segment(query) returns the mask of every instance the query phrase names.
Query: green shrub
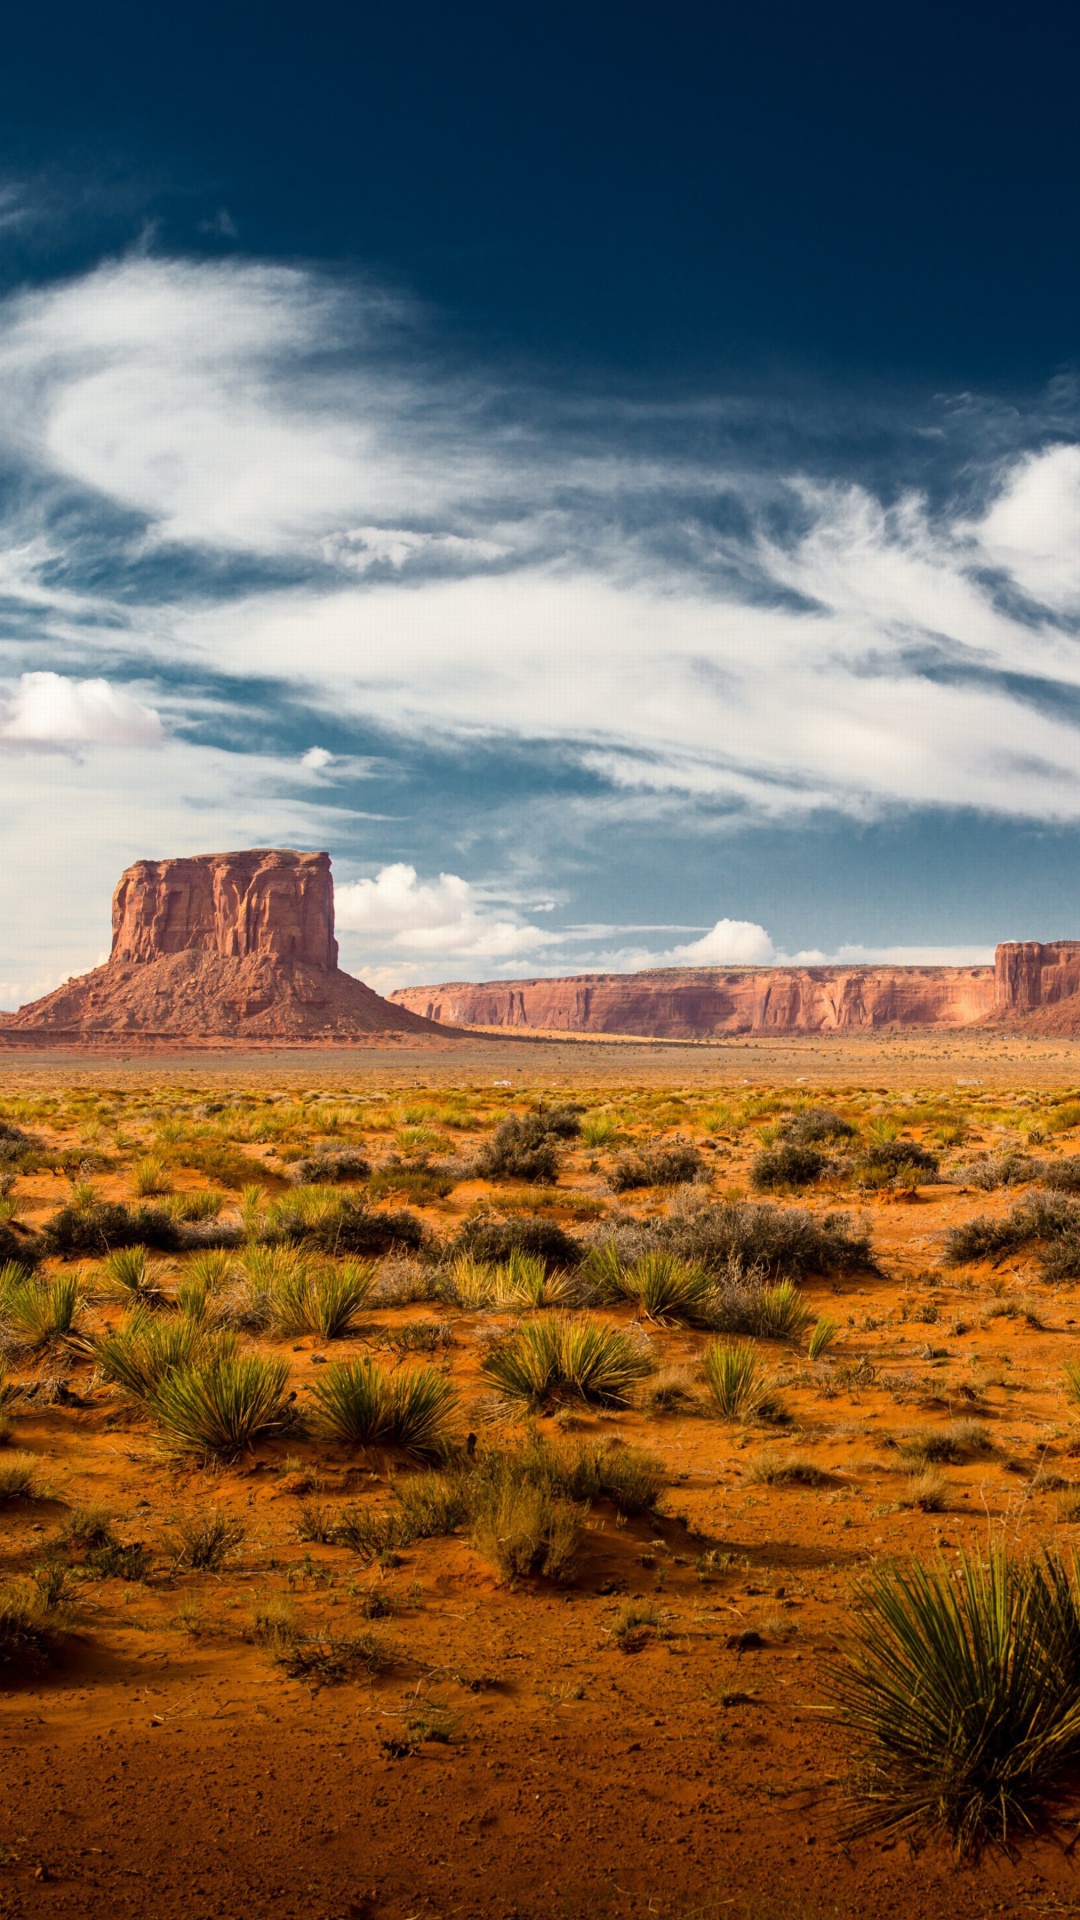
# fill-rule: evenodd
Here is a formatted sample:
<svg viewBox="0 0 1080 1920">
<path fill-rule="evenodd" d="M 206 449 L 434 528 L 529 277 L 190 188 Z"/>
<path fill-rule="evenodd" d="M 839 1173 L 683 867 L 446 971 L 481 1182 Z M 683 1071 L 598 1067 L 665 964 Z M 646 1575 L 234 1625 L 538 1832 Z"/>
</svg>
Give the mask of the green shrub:
<svg viewBox="0 0 1080 1920">
<path fill-rule="evenodd" d="M 42 1250 L 48 1255 L 69 1259 L 81 1256 L 106 1254 L 114 1249 L 138 1246 L 174 1251 L 183 1244 L 179 1226 L 164 1209 L 149 1207 L 130 1209 L 122 1202 L 95 1201 L 85 1206 L 70 1204 L 60 1209 L 47 1224 L 42 1235 Z"/>
<path fill-rule="evenodd" d="M 911 1140 L 897 1138 L 869 1140 L 859 1155 L 856 1165 L 856 1177 L 876 1176 L 885 1180 L 894 1180 L 905 1172 L 912 1172 L 936 1179 L 940 1159 L 936 1154 Z"/>
<path fill-rule="evenodd" d="M 431 1368 L 421 1367 L 392 1374 L 371 1360 L 361 1359 L 329 1365 L 310 1388 L 318 1409 L 318 1422 L 326 1433 L 347 1444 L 364 1447 L 395 1446 L 418 1458 L 437 1456 L 449 1443 L 450 1422 L 457 1405 L 456 1391 L 446 1376 Z"/>
<path fill-rule="evenodd" d="M 562 1398 L 579 1398 L 600 1404 L 625 1405 L 637 1380 L 649 1371 L 651 1363 L 638 1343 L 620 1329 L 603 1326 L 593 1320 L 554 1314 L 540 1317 L 524 1325 L 488 1353 L 481 1366 L 481 1378 L 505 1398 L 522 1401 L 538 1410 Z"/>
<path fill-rule="evenodd" d="M 497 1126 L 490 1140 L 483 1145 L 476 1160 L 475 1171 L 479 1177 L 490 1179 L 521 1179 L 537 1185 L 554 1184 L 557 1180 L 559 1160 L 551 1126 L 539 1115 L 529 1115 L 521 1118 L 509 1117 Z"/>
<path fill-rule="evenodd" d="M 824 1274 L 872 1267 L 872 1249 L 869 1234 L 852 1229 L 848 1215 L 834 1212 L 817 1217 L 804 1208 L 779 1206 L 771 1202 L 729 1201 L 713 1206 L 689 1208 L 651 1226 L 653 1241 L 718 1274 L 729 1273 L 734 1265 L 764 1277 L 790 1276 L 798 1278 L 812 1272 Z"/>
<path fill-rule="evenodd" d="M 677 1145 L 671 1147 L 618 1155 L 608 1177 L 608 1184 L 612 1191 L 621 1192 L 650 1187 L 674 1187 L 696 1181 L 704 1172 L 704 1161 L 699 1151 L 691 1146 Z"/>
<path fill-rule="evenodd" d="M 862 1750 L 854 1790 L 862 1809 L 852 1823 L 851 1834 L 904 1831 L 948 1834 L 958 1855 L 976 1853 L 989 1841 L 1008 1848 L 1016 1833 L 1032 1829 L 1080 1753 L 1080 1692 L 1077 1687 L 1076 1650 L 1079 1644 L 1076 1584 L 1049 1556 L 1042 1566 L 1021 1563 L 999 1548 L 982 1558 L 960 1553 L 958 1565 L 882 1567 L 868 1573 L 857 1596 L 854 1620 L 841 1658 L 827 1668 L 831 1713 Z"/>
<path fill-rule="evenodd" d="M 710 1304 L 714 1286 L 711 1276 L 701 1267 L 684 1261 L 672 1253 L 655 1251 L 645 1254 L 631 1266 L 621 1270 L 616 1286 L 619 1295 L 635 1304 L 644 1317 L 660 1325 L 683 1323 L 689 1325 L 708 1324 Z"/>
<path fill-rule="evenodd" d="M 84 1300 L 78 1274 L 42 1279 L 31 1276 L 0 1287 L 0 1326 L 13 1346 L 29 1349 L 43 1348 L 79 1333 Z"/>
<path fill-rule="evenodd" d="M 702 1353 L 702 1365 L 708 1386 L 717 1409 L 723 1418 L 738 1420 L 750 1420 L 768 1404 L 769 1391 L 759 1359 L 754 1348 L 747 1344 L 731 1345 L 717 1341 L 710 1344 Z"/>
<path fill-rule="evenodd" d="M 784 1140 L 802 1146 L 814 1146 L 822 1142 L 854 1137 L 857 1131 L 856 1127 L 831 1110 L 806 1108 L 781 1124 L 780 1135 Z"/>
<path fill-rule="evenodd" d="M 164 1317 L 148 1313 L 144 1307 L 135 1307 L 114 1331 L 105 1333 L 92 1343 L 93 1356 L 102 1378 L 121 1387 L 129 1396 L 142 1401 L 153 1395 L 168 1374 L 216 1357 L 234 1356 L 235 1343 L 221 1336 L 210 1335 L 197 1321 L 189 1317 Z"/>
<path fill-rule="evenodd" d="M 271 1296 L 271 1318 L 276 1331 L 284 1335 L 314 1334 L 326 1340 L 342 1338 L 352 1331 L 358 1316 L 369 1300 L 378 1272 L 376 1262 L 345 1262 L 341 1266 L 312 1270 L 302 1267 L 281 1279 Z"/>
<path fill-rule="evenodd" d="M 576 1268 L 582 1257 L 581 1245 L 554 1222 L 538 1219 L 505 1219 L 480 1212 L 466 1222 L 450 1249 L 451 1255 L 465 1255 L 489 1265 L 506 1264 L 515 1252 L 543 1260 L 550 1270 Z"/>
<path fill-rule="evenodd" d="M 758 1191 L 764 1191 L 807 1186 L 817 1181 L 829 1166 L 828 1157 L 813 1146 L 793 1141 L 785 1141 L 757 1153 L 751 1164 L 751 1183 Z"/>
<path fill-rule="evenodd" d="M 419 1251 L 428 1241 L 423 1221 L 407 1210 L 383 1211 L 371 1208 L 362 1197 L 334 1193 L 317 1210 L 305 1205 L 300 1195 L 277 1203 L 268 1212 L 265 1231 L 268 1241 L 304 1246 L 334 1256 L 379 1256 L 395 1251 Z"/>
<path fill-rule="evenodd" d="M 291 1417 L 286 1395 L 289 1369 L 284 1360 L 225 1354 L 167 1373 L 146 1403 L 171 1446 L 177 1451 L 208 1458 L 231 1458 L 284 1429 Z"/>
</svg>

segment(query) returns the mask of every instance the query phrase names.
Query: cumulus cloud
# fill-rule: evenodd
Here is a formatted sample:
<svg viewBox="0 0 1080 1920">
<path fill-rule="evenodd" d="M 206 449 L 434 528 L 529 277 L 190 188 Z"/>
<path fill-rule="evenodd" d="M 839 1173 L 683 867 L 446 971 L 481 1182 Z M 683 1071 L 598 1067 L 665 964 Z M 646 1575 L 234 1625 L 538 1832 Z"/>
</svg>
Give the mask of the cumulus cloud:
<svg viewBox="0 0 1080 1920">
<path fill-rule="evenodd" d="M 1026 456 L 1015 464 L 975 533 L 989 561 L 1006 570 L 1033 600 L 1059 611 L 1074 612 L 1080 609 L 1080 447 L 1069 443 Z"/>
<path fill-rule="evenodd" d="M 153 747 L 163 744 L 165 733 L 160 714 L 124 690 L 102 679 L 74 680 L 49 671 L 25 672 L 8 694 L 0 690 L 0 742 L 23 747 L 60 749 L 92 744 L 123 747 Z"/>
<path fill-rule="evenodd" d="M 492 959 L 521 955 L 561 942 L 563 935 L 522 922 L 518 917 L 493 912 L 469 882 L 453 874 L 441 873 L 436 881 L 420 881 L 415 867 L 401 862 L 384 867 L 373 877 L 337 886 L 335 894 L 337 928 L 363 937 L 364 947 L 377 951 L 392 947 L 408 955 L 426 953 L 441 959 L 462 957 Z"/>
</svg>

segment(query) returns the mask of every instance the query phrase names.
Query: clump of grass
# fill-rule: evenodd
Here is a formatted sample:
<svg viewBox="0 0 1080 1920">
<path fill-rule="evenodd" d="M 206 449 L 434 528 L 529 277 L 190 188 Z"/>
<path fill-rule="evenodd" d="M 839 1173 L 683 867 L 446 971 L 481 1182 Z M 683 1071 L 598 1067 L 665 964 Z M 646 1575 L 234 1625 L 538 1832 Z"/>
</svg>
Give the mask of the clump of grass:
<svg viewBox="0 0 1080 1920">
<path fill-rule="evenodd" d="M 8 1347 L 26 1350 L 40 1349 L 68 1339 L 79 1333 L 85 1303 L 78 1274 L 58 1275 L 45 1280 L 25 1275 L 5 1285 L 0 1274 L 0 1332 Z"/>
<path fill-rule="evenodd" d="M 142 1401 L 153 1395 L 168 1375 L 181 1368 L 189 1368 L 216 1355 L 222 1357 L 235 1352 L 235 1342 L 211 1335 L 194 1319 L 182 1316 L 167 1318 L 149 1313 L 144 1306 L 136 1306 L 115 1329 L 100 1336 L 92 1344 L 92 1352 L 101 1378 L 119 1387 L 132 1398 Z"/>
<path fill-rule="evenodd" d="M 271 1313 L 275 1330 L 285 1335 L 314 1334 L 325 1340 L 344 1338 L 352 1331 L 359 1315 L 368 1302 L 378 1273 L 376 1261 L 348 1261 L 339 1265 L 312 1270 L 302 1267 L 281 1281 L 272 1294 Z"/>
<path fill-rule="evenodd" d="M 658 1324 L 709 1324 L 709 1310 L 714 1284 L 710 1275 L 700 1266 L 684 1261 L 670 1252 L 654 1251 L 645 1254 L 629 1267 L 619 1266 L 610 1286 L 610 1297 L 622 1297 L 636 1305 L 644 1317 Z"/>
<path fill-rule="evenodd" d="M 11 1581 L 0 1588 L 0 1662 L 13 1665 L 37 1665 L 46 1657 L 52 1642 L 52 1621 L 47 1600 L 33 1580 Z"/>
<path fill-rule="evenodd" d="M 547 1264 L 541 1257 L 513 1248 L 505 1262 L 496 1265 L 480 1261 L 467 1254 L 459 1255 L 452 1266 L 445 1282 L 445 1293 L 454 1303 L 468 1311 L 484 1310 L 511 1311 L 563 1304 L 573 1296 L 572 1284 L 566 1275 L 550 1272 Z"/>
<path fill-rule="evenodd" d="M 202 1189 L 174 1195 L 170 1201 L 168 1210 L 172 1218 L 187 1222 L 205 1222 L 217 1220 L 222 1210 L 223 1198 L 221 1194 L 208 1189 Z"/>
<path fill-rule="evenodd" d="M 260 1221 L 258 1230 L 272 1244 L 302 1245 L 311 1250 L 335 1257 L 356 1256 L 367 1259 L 396 1252 L 419 1252 L 427 1245 L 428 1235 L 422 1219 L 408 1210 L 383 1210 L 371 1207 L 363 1197 L 319 1187 L 299 1190 L 287 1199 L 274 1202 Z"/>
<path fill-rule="evenodd" d="M 655 1223 L 651 1232 L 656 1242 L 720 1275 L 739 1270 L 769 1279 L 856 1270 L 872 1266 L 872 1246 L 869 1234 L 852 1228 L 848 1215 L 834 1212 L 817 1217 L 804 1208 L 779 1206 L 772 1202 L 728 1201 L 712 1206 L 688 1206 Z"/>
<path fill-rule="evenodd" d="M 930 1464 L 939 1462 L 956 1464 L 968 1453 L 988 1454 L 994 1451 L 994 1442 L 983 1423 L 976 1419 L 961 1419 L 950 1422 L 946 1427 L 927 1428 L 907 1436 L 898 1444 L 902 1457 Z"/>
<path fill-rule="evenodd" d="M 826 1313 L 817 1318 L 811 1331 L 808 1349 L 808 1356 L 813 1363 L 823 1356 L 834 1340 L 838 1331 L 838 1323 Z"/>
<path fill-rule="evenodd" d="M 550 1488 L 519 1473 L 512 1456 L 488 1456 L 483 1473 L 478 1475 L 470 1497 L 472 1541 L 477 1551 L 494 1565 L 508 1582 L 535 1574 L 551 1578 L 565 1577 L 571 1569 L 584 1511 L 553 1494 Z"/>
<path fill-rule="evenodd" d="M 204 1458 L 231 1458 L 284 1429 L 291 1417 L 286 1395 L 289 1369 L 285 1360 L 223 1354 L 168 1372 L 146 1401 L 168 1444 L 176 1451 Z"/>
<path fill-rule="evenodd" d="M 362 1359 L 329 1365 L 311 1386 L 320 1427 L 330 1436 L 351 1445 L 363 1447 L 394 1446 L 418 1458 L 436 1457 L 449 1444 L 451 1421 L 457 1405 L 457 1393 L 447 1377 L 433 1368 L 421 1367 L 392 1374 L 372 1360 Z"/>
<path fill-rule="evenodd" d="M 796 1454 L 781 1458 L 773 1454 L 763 1454 L 756 1460 L 749 1463 L 745 1471 L 747 1483 L 775 1486 L 790 1486 L 819 1487 L 832 1484 L 833 1477 L 808 1457 Z"/>
<path fill-rule="evenodd" d="M 724 1419 L 749 1420 L 764 1410 L 771 1397 L 756 1350 L 748 1344 L 730 1345 L 718 1341 L 710 1344 L 702 1353 L 702 1367 L 715 1407 Z"/>
<path fill-rule="evenodd" d="M 0 1503 L 19 1499 L 34 1499 L 38 1494 L 37 1477 L 38 1463 L 34 1455 L 24 1452 L 13 1452 L 0 1459 Z"/>
<path fill-rule="evenodd" d="M 621 1192 L 650 1187 L 672 1188 L 699 1180 L 704 1171 L 704 1161 L 699 1151 L 691 1146 L 678 1145 L 670 1147 L 622 1154 L 618 1156 L 608 1176 L 608 1185 L 613 1192 Z"/>
<path fill-rule="evenodd" d="M 618 1120 L 613 1114 L 602 1112 L 585 1116 L 581 1123 L 581 1140 L 585 1146 L 595 1149 L 611 1145 L 620 1135 L 621 1130 Z"/>
<path fill-rule="evenodd" d="M 109 1254 L 105 1262 L 105 1286 L 109 1297 L 131 1303 L 136 1301 L 151 1305 L 160 1304 L 164 1301 L 163 1271 L 159 1264 L 150 1261 L 143 1246 L 130 1246 L 116 1249 Z"/>
<path fill-rule="evenodd" d="M 1066 1361 L 1064 1365 L 1064 1390 L 1067 1398 L 1075 1406 L 1080 1407 L 1080 1362 L 1072 1361 Z"/>
<path fill-rule="evenodd" d="M 246 1537 L 246 1527 L 216 1508 L 206 1513 L 185 1517 L 177 1523 L 175 1537 L 171 1543 L 176 1569 L 217 1572 Z"/>
<path fill-rule="evenodd" d="M 143 1157 L 133 1163 L 131 1170 L 133 1189 L 138 1198 L 147 1198 L 169 1193 L 173 1184 L 170 1172 L 162 1156 L 150 1154 Z"/>
<path fill-rule="evenodd" d="M 935 1513 L 944 1511 L 948 1504 L 948 1485 L 943 1475 L 930 1468 L 921 1473 L 910 1476 L 900 1495 L 898 1504 L 903 1508 L 917 1509 L 924 1512 Z"/>
<path fill-rule="evenodd" d="M 566 1397 L 612 1405 L 626 1404 L 636 1382 L 650 1370 L 650 1362 L 639 1344 L 621 1330 L 604 1326 L 591 1319 L 551 1314 L 525 1324 L 487 1354 L 481 1366 L 481 1377 L 503 1397 L 539 1409 Z"/>
<path fill-rule="evenodd" d="M 357 1181 L 365 1180 L 371 1172 L 370 1162 L 359 1151 L 349 1148 L 334 1149 L 326 1148 L 293 1163 L 289 1171 L 289 1179 L 295 1185 L 322 1185 L 352 1180 Z"/>
<path fill-rule="evenodd" d="M 668 1630 L 664 1613 L 656 1605 L 627 1600 L 619 1610 L 608 1632 L 621 1651 L 628 1654 L 639 1652 L 654 1638 L 668 1638 Z"/>
<path fill-rule="evenodd" d="M 977 1852 L 990 1841 L 1007 1848 L 1017 1832 L 1032 1829 L 1080 1751 L 1080 1697 L 1076 1691 L 1078 1630 L 1076 1579 L 1048 1555 L 1041 1564 L 1020 1562 L 999 1548 L 980 1558 L 961 1553 L 958 1564 L 882 1566 L 866 1576 L 856 1600 L 854 1620 L 842 1656 L 827 1669 L 831 1714 L 861 1746 L 861 1766 L 852 1788 L 861 1808 L 851 1825 L 851 1834 L 921 1830 L 949 1835 L 958 1856 Z"/>
</svg>

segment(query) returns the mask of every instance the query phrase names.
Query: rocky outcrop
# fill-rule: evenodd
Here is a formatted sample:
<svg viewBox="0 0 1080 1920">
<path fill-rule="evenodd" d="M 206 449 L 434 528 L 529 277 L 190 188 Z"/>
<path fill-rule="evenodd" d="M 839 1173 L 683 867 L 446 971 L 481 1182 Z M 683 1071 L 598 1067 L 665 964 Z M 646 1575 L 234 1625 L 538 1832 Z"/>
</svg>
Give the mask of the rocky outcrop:
<svg viewBox="0 0 1080 1920">
<path fill-rule="evenodd" d="M 124 872 L 113 899 L 113 949 L 107 963 L 0 1021 L 0 1045 L 80 1044 L 153 1039 L 174 1042 L 232 1041 L 332 1043 L 402 1040 L 414 1043 L 437 1040 L 441 1033 L 427 1020 L 389 1002 L 337 966 L 332 879 L 328 854 L 259 849 L 235 853 L 138 863 Z"/>
<path fill-rule="evenodd" d="M 962 1026 L 988 1019 L 995 1008 L 995 973 L 992 967 L 865 967 L 675 968 L 628 974 L 589 974 L 559 979 L 538 979 L 402 989 L 390 996 L 396 1004 L 426 1018 L 462 1026 L 548 1032 L 591 1032 L 673 1039 L 700 1039 L 750 1033 L 859 1031 L 906 1026 Z"/>
<path fill-rule="evenodd" d="M 1026 1032 L 1080 1034 L 1080 942 L 1061 941 L 1049 943 L 1028 942 L 999 944 L 995 956 L 995 1017 L 999 1023 L 1021 1027 Z"/>
</svg>

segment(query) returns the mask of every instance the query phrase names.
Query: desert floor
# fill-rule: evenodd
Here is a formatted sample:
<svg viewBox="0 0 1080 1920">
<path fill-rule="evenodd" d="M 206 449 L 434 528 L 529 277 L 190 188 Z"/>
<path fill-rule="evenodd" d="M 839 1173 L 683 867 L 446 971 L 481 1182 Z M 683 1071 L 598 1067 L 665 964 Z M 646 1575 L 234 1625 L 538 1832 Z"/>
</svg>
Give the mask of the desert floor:
<svg viewBox="0 0 1080 1920">
<path fill-rule="evenodd" d="M 642 1391 L 628 1408 L 567 1407 L 537 1424 L 562 1442 L 621 1441 L 659 1455 L 667 1484 L 657 1513 L 622 1521 L 600 1501 L 585 1518 L 570 1577 L 507 1582 L 461 1531 L 370 1560 L 345 1545 L 303 1539 L 302 1510 L 386 1509 L 409 1464 L 326 1441 L 302 1428 L 223 1465 L 184 1464 L 142 1410 L 101 1382 L 86 1344 L 8 1349 L 10 1429 L 0 1456 L 33 1455 L 33 1496 L 0 1501 L 3 1578 L 29 1579 L 74 1513 L 104 1508 L 120 1541 L 145 1548 L 142 1578 L 100 1577 L 76 1556 L 45 1659 L 0 1663 L 0 1914 L 370 1920 L 590 1920 L 627 1915 L 774 1920 L 1080 1912 L 1080 1868 L 1064 1828 L 959 1866 L 943 1844 L 843 1840 L 848 1737 L 817 1712 L 860 1571 L 880 1556 L 945 1554 L 1002 1537 L 1022 1547 L 1080 1544 L 1080 1415 L 1063 1392 L 1063 1363 L 1077 1355 L 1080 1280 L 1046 1281 L 1034 1245 L 999 1259 L 943 1265 L 943 1235 L 977 1215 L 1004 1216 L 1034 1185 L 977 1189 L 955 1170 L 1012 1149 L 1044 1166 L 1080 1153 L 1080 1044 L 941 1034 L 928 1039 L 743 1041 L 718 1047 L 478 1040 L 435 1055 L 387 1051 L 2 1058 L 0 1115 L 36 1142 L 7 1197 L 17 1232 L 38 1231 L 83 1182 L 102 1200 L 131 1199 L 149 1158 L 170 1196 L 218 1188 L 224 1220 L 237 1215 L 243 1185 L 286 1196 L 291 1155 L 353 1144 L 390 1173 L 376 1204 L 411 1207 L 444 1246 L 478 1213 L 549 1219 L 588 1239 L 615 1213 L 653 1221 L 681 1203 L 671 1188 L 610 1191 L 617 1154 L 682 1140 L 701 1150 L 700 1201 L 747 1196 L 760 1134 L 803 1106 L 829 1106 L 865 1134 L 881 1122 L 941 1155 L 940 1180 L 870 1188 L 840 1169 L 817 1186 L 763 1197 L 821 1216 L 841 1209 L 872 1235 L 874 1266 L 800 1281 L 807 1306 L 838 1321 L 836 1340 L 813 1366 L 802 1343 L 759 1342 L 785 1421 L 739 1424 L 715 1416 L 696 1369 L 710 1334 L 683 1326 L 644 1326 L 656 1376 L 686 1384 L 667 1411 Z M 286 1356 L 300 1406 L 320 1366 L 364 1352 L 395 1365 L 394 1337 L 413 1322 L 427 1325 L 480 1448 L 514 1444 L 521 1418 L 493 1398 L 479 1372 L 492 1333 L 515 1319 L 441 1299 L 374 1305 L 345 1340 L 245 1335 L 251 1349 Z M 610 1139 L 566 1142 L 553 1190 L 472 1177 L 469 1160 L 503 1117 L 537 1108 L 573 1099 Z M 377 1635 L 379 1671 L 292 1676 L 254 1626 L 271 1600 L 315 1643 Z M 976 1416 L 987 1441 L 944 1462 L 941 1511 L 903 1504 L 919 1437 Z M 191 1572 L 177 1552 L 178 1529 L 214 1509 L 239 1522 L 244 1536 L 217 1572 Z M 101 1259 L 80 1261 L 90 1338 L 117 1321 Z M 449 1193 L 425 1199 L 409 1168 L 453 1167 Z M 819 1485 L 760 1474 L 793 1458 L 819 1471 Z M 635 1312 L 625 1303 L 596 1310 L 602 1322 L 629 1328 Z M 190 1255 L 164 1255 L 163 1286 L 175 1285 Z M 619 1636 L 629 1603 L 647 1615 L 642 1633 Z"/>
</svg>

